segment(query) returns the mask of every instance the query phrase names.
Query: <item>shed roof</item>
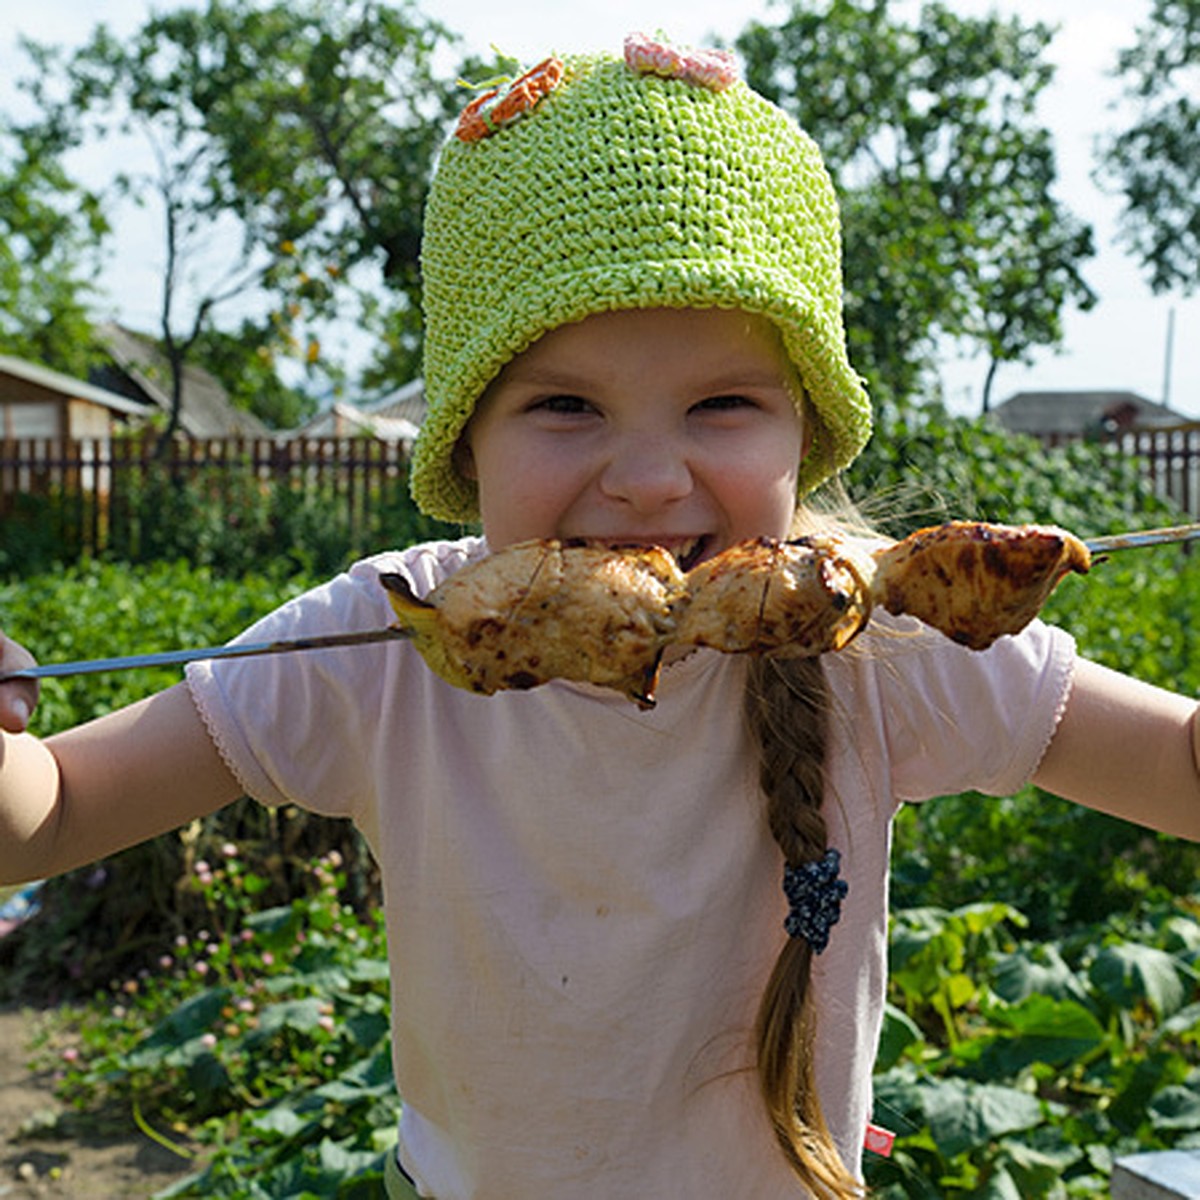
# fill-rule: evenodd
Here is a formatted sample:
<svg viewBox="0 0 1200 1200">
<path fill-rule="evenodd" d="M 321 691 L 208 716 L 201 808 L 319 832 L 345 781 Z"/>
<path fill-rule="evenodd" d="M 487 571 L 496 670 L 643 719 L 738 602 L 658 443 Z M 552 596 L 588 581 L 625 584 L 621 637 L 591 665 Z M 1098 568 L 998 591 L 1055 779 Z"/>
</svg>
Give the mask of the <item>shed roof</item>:
<svg viewBox="0 0 1200 1200">
<path fill-rule="evenodd" d="M 144 417 L 148 414 L 147 406 L 109 390 L 96 386 L 55 370 L 11 356 L 0 355 L 0 376 L 5 375 L 19 379 L 61 397 L 79 400 L 103 407 L 122 416 Z"/>
<path fill-rule="evenodd" d="M 167 358 L 151 338 L 137 334 L 117 324 L 106 324 L 99 330 L 116 369 L 98 374 L 104 382 L 128 392 L 137 392 L 148 403 L 169 414 L 171 410 L 170 373 Z M 234 407 L 222 386 L 209 372 L 194 364 L 185 364 L 180 426 L 188 435 L 199 438 L 231 436 L 268 436 L 270 432 L 262 421 L 253 414 Z"/>
<path fill-rule="evenodd" d="M 1079 435 L 1103 425 L 1105 421 L 1127 415 L 1140 424 L 1174 424 L 1188 420 L 1186 416 L 1131 391 L 1113 390 L 1027 391 L 1014 394 L 992 410 L 992 419 L 1008 430 L 1041 436 L 1054 435 Z"/>
</svg>

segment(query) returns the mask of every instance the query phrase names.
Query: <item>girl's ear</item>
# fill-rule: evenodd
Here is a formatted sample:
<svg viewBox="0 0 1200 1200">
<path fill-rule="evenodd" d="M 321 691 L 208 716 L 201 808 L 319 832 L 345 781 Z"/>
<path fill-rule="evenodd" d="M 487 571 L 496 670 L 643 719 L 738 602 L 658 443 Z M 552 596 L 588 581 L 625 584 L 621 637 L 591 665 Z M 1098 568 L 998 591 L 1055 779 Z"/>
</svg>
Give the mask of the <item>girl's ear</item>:
<svg viewBox="0 0 1200 1200">
<path fill-rule="evenodd" d="M 816 438 L 816 431 L 820 418 L 805 389 L 797 382 L 800 395 L 798 407 L 801 418 L 802 440 L 802 449 L 800 461 L 804 462 L 812 449 Z"/>
</svg>

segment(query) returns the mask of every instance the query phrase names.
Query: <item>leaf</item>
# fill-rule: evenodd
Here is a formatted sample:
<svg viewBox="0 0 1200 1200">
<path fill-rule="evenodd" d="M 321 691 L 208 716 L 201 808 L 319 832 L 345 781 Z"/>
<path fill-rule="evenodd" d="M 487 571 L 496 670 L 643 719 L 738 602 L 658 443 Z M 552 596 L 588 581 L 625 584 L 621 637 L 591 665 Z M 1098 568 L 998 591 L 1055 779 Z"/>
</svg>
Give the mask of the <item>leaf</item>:
<svg viewBox="0 0 1200 1200">
<path fill-rule="evenodd" d="M 225 987 L 216 987 L 202 992 L 182 1004 L 171 1014 L 157 1025 L 127 1058 L 128 1065 L 139 1067 L 151 1066 L 169 1056 L 184 1050 L 187 1061 L 196 1056 L 186 1052 L 187 1047 L 199 1047 L 201 1037 L 212 1029 L 229 1000 L 230 990 Z"/>
<path fill-rule="evenodd" d="M 1200 1094 L 1190 1088 L 1179 1086 L 1168 1086 L 1155 1095 L 1150 1105 L 1150 1111 L 1155 1129 L 1184 1130 L 1191 1131 L 1200 1130 Z"/>
<path fill-rule="evenodd" d="M 285 1139 L 290 1139 L 315 1123 L 312 1118 L 304 1118 L 292 1106 L 285 1104 L 277 1104 L 266 1110 L 252 1114 L 250 1120 L 256 1131 L 275 1134 Z"/>
<path fill-rule="evenodd" d="M 990 1039 L 973 1041 L 963 1048 L 962 1057 L 976 1060 L 989 1078 L 1013 1077 L 1034 1063 L 1062 1066 L 1084 1058 L 1106 1043 L 1107 1034 L 1092 1012 L 1074 1001 L 1035 995 L 1015 1006 L 992 1005 L 986 1013 L 998 1030 Z"/>
<path fill-rule="evenodd" d="M 1126 942 L 1106 947 L 1098 954 L 1089 971 L 1091 982 L 1114 1006 L 1128 1010 L 1143 1001 L 1160 1017 L 1169 1016 L 1181 1008 L 1187 996 L 1177 960 L 1165 952 L 1152 947 Z"/>
<path fill-rule="evenodd" d="M 1024 1200 L 1030 1193 L 1023 1193 L 1015 1180 L 1008 1170 L 1001 1166 L 991 1172 L 982 1186 L 971 1193 L 972 1200 Z"/>
<path fill-rule="evenodd" d="M 1015 1089 L 993 1084 L 974 1084 L 967 1080 L 943 1079 L 928 1084 L 923 1090 L 923 1109 L 934 1139 L 943 1155 L 951 1158 L 1008 1134 L 1033 1128 L 1043 1120 L 1043 1107 L 1037 1098 Z"/>
<path fill-rule="evenodd" d="M 991 985 L 996 994 L 1010 1003 L 1016 1004 L 1034 995 L 1087 1002 L 1088 996 L 1086 987 L 1052 944 L 1002 956 L 997 962 L 992 976 Z"/>
<path fill-rule="evenodd" d="M 365 1150 L 355 1149 L 327 1138 L 320 1143 L 319 1152 L 320 1162 L 323 1170 L 337 1175 L 341 1179 L 346 1179 L 375 1165 L 378 1159 L 378 1152 L 373 1149 Z"/>
<path fill-rule="evenodd" d="M 201 1104 L 205 1103 L 205 1098 L 224 1093 L 228 1088 L 231 1081 L 227 1070 L 214 1053 L 207 1049 L 189 1063 L 187 1072 L 190 1085 L 202 1097 Z"/>
<path fill-rule="evenodd" d="M 1180 1037 L 1193 1042 L 1200 1039 L 1200 1001 L 1179 1010 L 1160 1023 L 1155 1033 L 1155 1041 L 1167 1037 Z"/>
<path fill-rule="evenodd" d="M 264 1036 L 271 1035 L 285 1028 L 307 1033 L 317 1028 L 327 1003 L 319 998 L 309 997 L 272 1004 L 263 1008 L 260 1013 L 257 1033 Z"/>
<path fill-rule="evenodd" d="M 896 1064 L 908 1047 L 919 1044 L 924 1040 L 919 1026 L 901 1010 L 889 1003 L 885 1007 L 882 1027 L 876 1059 L 875 1068 L 877 1072 L 887 1071 Z"/>
</svg>

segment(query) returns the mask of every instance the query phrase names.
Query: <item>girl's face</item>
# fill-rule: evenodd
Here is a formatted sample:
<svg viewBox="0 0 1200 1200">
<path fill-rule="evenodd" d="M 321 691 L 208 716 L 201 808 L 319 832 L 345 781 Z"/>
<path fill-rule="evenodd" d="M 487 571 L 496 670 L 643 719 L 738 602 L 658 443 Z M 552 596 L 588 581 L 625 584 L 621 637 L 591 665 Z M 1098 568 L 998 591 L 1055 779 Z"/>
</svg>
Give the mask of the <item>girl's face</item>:
<svg viewBox="0 0 1200 1200">
<path fill-rule="evenodd" d="M 807 443 L 798 407 L 801 388 L 773 326 L 764 319 L 728 310 L 652 309 L 597 314 L 549 333 L 504 367 L 481 400 L 457 448 L 459 468 L 478 485 L 484 531 L 493 550 L 528 538 L 586 538 L 612 543 L 658 544 L 674 552 L 685 568 L 753 535 L 787 537 L 796 505 L 797 473 Z"/>
</svg>

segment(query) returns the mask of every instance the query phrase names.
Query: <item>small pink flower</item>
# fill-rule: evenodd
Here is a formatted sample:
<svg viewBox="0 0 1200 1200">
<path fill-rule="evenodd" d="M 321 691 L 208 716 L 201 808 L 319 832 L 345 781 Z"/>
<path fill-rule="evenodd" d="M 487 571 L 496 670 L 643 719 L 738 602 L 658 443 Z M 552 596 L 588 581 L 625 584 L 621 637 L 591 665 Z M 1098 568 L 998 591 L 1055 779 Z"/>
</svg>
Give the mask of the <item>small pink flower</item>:
<svg viewBox="0 0 1200 1200">
<path fill-rule="evenodd" d="M 74 1063 L 78 1061 L 80 1057 L 79 1050 L 75 1047 L 67 1047 L 61 1053 L 61 1059 L 65 1062 L 70 1063 Z"/>
<path fill-rule="evenodd" d="M 163 971 L 168 970 L 175 964 L 172 955 L 164 954 L 158 958 L 158 965 Z"/>
<path fill-rule="evenodd" d="M 651 38 L 644 34 L 634 33 L 625 38 L 625 59 L 628 67 L 641 74 L 651 74 L 670 79 L 678 79 L 704 87 L 715 92 L 723 91 L 736 81 L 738 75 L 737 60 L 731 52 L 713 49 L 696 49 L 675 46 L 665 41 Z"/>
<path fill-rule="evenodd" d="M 209 1049 L 215 1048 L 218 1040 L 215 1034 L 210 1032 L 203 1035 L 200 1040 L 202 1045 L 206 1048 Z"/>
<path fill-rule="evenodd" d="M 326 1032 L 332 1034 L 335 1028 L 334 1018 L 331 1016 L 321 1016 L 318 1021 L 318 1025 Z"/>
<path fill-rule="evenodd" d="M 238 848 L 233 842 L 225 842 L 221 848 L 221 853 L 224 858 L 229 859 L 238 857 Z"/>
<path fill-rule="evenodd" d="M 274 955 L 269 951 L 263 952 L 262 959 L 263 965 L 268 967 L 274 965 L 275 960 Z"/>
<path fill-rule="evenodd" d="M 195 874 L 200 875 L 211 875 L 211 866 L 204 860 L 200 860 L 195 865 L 193 869 Z"/>
<path fill-rule="evenodd" d="M 194 963 L 194 969 L 196 973 L 202 976 L 206 975 L 210 969 L 209 964 L 205 961 L 201 960 Z"/>
</svg>

